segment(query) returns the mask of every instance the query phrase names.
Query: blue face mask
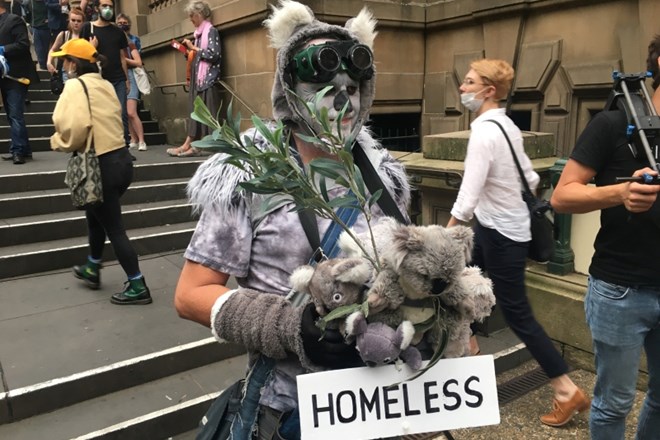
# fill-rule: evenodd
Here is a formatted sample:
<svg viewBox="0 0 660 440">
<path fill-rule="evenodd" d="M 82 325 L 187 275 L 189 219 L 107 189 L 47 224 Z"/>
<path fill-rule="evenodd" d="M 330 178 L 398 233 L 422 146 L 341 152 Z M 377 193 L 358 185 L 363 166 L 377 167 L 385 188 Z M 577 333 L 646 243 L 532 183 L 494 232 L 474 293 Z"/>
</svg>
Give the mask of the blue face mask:
<svg viewBox="0 0 660 440">
<path fill-rule="evenodd" d="M 130 31 L 130 25 L 126 24 L 121 24 L 117 26 L 119 27 L 119 28 L 126 32 Z"/>
</svg>

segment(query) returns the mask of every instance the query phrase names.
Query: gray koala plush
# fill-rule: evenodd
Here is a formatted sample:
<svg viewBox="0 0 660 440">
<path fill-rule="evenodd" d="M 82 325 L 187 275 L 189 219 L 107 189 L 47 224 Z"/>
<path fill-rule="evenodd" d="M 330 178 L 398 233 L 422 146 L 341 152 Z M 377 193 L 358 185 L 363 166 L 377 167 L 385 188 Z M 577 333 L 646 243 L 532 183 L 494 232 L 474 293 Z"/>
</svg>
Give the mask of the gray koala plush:
<svg viewBox="0 0 660 440">
<path fill-rule="evenodd" d="M 448 332 L 448 344 L 444 352 L 445 357 L 463 356 L 469 343 L 469 323 L 479 321 L 489 315 L 495 301 L 490 280 L 483 276 L 478 268 L 466 267 L 470 260 L 473 244 L 473 231 L 464 225 L 447 228 L 437 225 L 422 226 L 398 224 L 394 219 L 386 219 L 373 226 L 379 260 L 383 269 L 376 275 L 368 295 L 370 311 L 368 321 L 383 320 L 395 327 L 402 318 L 427 329 L 414 335 L 412 343 L 417 344 L 425 335 L 432 346 L 437 348 L 441 341 L 444 327 Z M 340 238 L 340 246 L 345 253 L 353 257 L 361 255 L 359 247 L 344 233 Z M 443 321 L 438 320 L 434 303 L 439 299 L 445 312 Z M 367 237 L 360 237 L 365 248 L 369 249 Z M 399 311 L 400 315 L 393 314 L 391 310 Z M 388 318 L 380 319 L 383 314 Z"/>
<path fill-rule="evenodd" d="M 337 258 L 320 262 L 314 267 L 307 265 L 297 268 L 290 277 L 291 284 L 294 290 L 303 293 L 309 293 L 319 316 L 325 316 L 331 311 L 341 306 L 364 302 L 365 286 L 372 276 L 372 268 L 369 262 L 361 258 Z"/>
<path fill-rule="evenodd" d="M 396 329 L 382 322 L 374 322 L 368 323 L 364 315 L 360 312 L 355 312 L 346 319 L 346 333 L 356 337 L 356 348 L 366 365 L 372 367 L 392 363 L 399 359 L 403 361 L 412 369 L 416 371 L 421 367 L 422 357 L 418 349 L 410 345 L 413 337 L 414 331 L 412 324 L 408 321 L 401 322 Z"/>
</svg>

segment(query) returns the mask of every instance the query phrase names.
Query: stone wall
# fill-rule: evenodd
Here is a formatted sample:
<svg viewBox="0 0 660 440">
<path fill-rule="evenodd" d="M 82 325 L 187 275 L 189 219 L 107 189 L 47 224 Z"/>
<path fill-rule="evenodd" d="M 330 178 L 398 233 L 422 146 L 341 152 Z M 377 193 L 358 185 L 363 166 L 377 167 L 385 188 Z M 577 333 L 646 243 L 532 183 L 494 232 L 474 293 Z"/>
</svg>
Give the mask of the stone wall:
<svg viewBox="0 0 660 440">
<path fill-rule="evenodd" d="M 518 65 L 512 109 L 529 121 L 529 130 L 553 133 L 557 140 L 557 155 L 567 155 L 593 112 L 601 109 L 611 86 L 611 70 L 635 72 L 645 69 L 646 44 L 653 34 L 659 32 L 660 3 L 655 0 L 483 0 L 407 1 L 307 0 L 308 4 L 320 19 L 341 24 L 366 4 L 379 20 L 375 51 L 377 74 L 377 93 L 373 113 L 417 113 L 422 115 L 419 131 L 422 135 L 466 130 L 470 120 L 459 105 L 458 86 L 472 59 L 485 56 L 502 58 Z M 270 115 L 270 95 L 275 53 L 269 47 L 261 23 L 267 16 L 270 2 L 266 0 L 207 0 L 213 10 L 213 22 L 220 29 L 223 42 L 223 79 L 248 106 L 239 106 L 244 119 L 252 110 L 264 118 Z M 185 61 L 168 46 L 171 38 L 180 39 L 191 34 L 193 28 L 183 11 L 186 0 L 117 0 L 118 8 L 135 18 L 134 30 L 142 37 L 146 67 L 154 72 L 159 85 L 185 82 Z M 187 114 L 186 93 L 182 87 L 170 87 L 152 94 L 147 103 L 173 139 L 181 136 L 181 126 Z M 225 92 L 225 105 L 232 96 Z"/>
</svg>

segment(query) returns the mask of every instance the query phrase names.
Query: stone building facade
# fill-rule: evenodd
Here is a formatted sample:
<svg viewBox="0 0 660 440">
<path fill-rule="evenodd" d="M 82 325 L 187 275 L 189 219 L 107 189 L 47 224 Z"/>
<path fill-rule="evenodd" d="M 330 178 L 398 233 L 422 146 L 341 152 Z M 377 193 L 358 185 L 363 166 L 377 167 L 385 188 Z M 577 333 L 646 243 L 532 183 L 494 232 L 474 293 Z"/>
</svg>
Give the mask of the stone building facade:
<svg viewBox="0 0 660 440">
<path fill-rule="evenodd" d="M 637 72 L 645 69 L 646 46 L 652 35 L 659 32 L 660 2 L 653 0 L 382 0 L 368 1 L 344 0 L 304 0 L 320 19 L 341 24 L 366 4 L 379 20 L 375 51 L 377 74 L 377 92 L 373 115 L 375 130 L 384 137 L 411 137 L 468 129 L 469 118 L 460 105 L 458 86 L 471 60 L 485 56 L 505 59 L 515 65 L 517 74 L 511 109 L 522 128 L 556 134 L 558 156 L 566 155 L 593 113 L 602 108 L 612 83 L 611 71 Z M 249 108 L 240 108 L 246 123 L 251 110 L 263 117 L 270 116 L 270 91 L 273 75 L 275 54 L 268 44 L 261 22 L 268 16 L 270 0 L 207 0 L 213 11 L 213 23 L 219 28 L 223 42 L 223 79 Z M 160 85 L 185 82 L 185 61 L 169 45 L 170 41 L 190 35 L 193 29 L 183 10 L 188 0 L 117 0 L 118 8 L 136 18 L 135 30 L 142 38 L 145 63 Z M 148 104 L 174 144 L 183 136 L 183 122 L 187 112 L 183 87 L 160 88 L 149 97 Z M 225 104 L 232 98 L 225 92 Z"/>
<path fill-rule="evenodd" d="M 370 125 L 387 146 L 411 152 L 421 148 L 423 136 L 469 130 L 469 116 L 460 105 L 458 87 L 472 60 L 480 57 L 501 58 L 513 64 L 517 72 L 511 103 L 512 116 L 523 130 L 553 134 L 555 157 L 566 157 L 592 115 L 602 109 L 612 86 L 612 71 L 635 73 L 646 69 L 647 44 L 654 34 L 660 33 L 660 0 L 303 0 L 321 20 L 342 24 L 366 4 L 380 21 L 374 50 L 377 73 L 377 91 Z M 247 128 L 251 112 L 265 118 L 271 115 L 270 93 L 275 65 L 275 52 L 269 45 L 261 22 L 268 16 L 270 0 L 207 0 L 213 11 L 213 22 L 220 31 L 223 47 L 223 104 L 233 100 Z M 118 9 L 134 17 L 134 32 L 142 37 L 144 61 L 159 85 L 145 101 L 173 145 L 184 140 L 185 121 L 189 113 L 185 83 L 185 61 L 169 44 L 190 35 L 194 29 L 183 10 L 188 0 L 116 0 Z M 575 272 L 564 276 L 546 274 L 543 267 L 530 267 L 527 279 L 528 293 L 538 318 L 552 338 L 560 342 L 566 356 L 573 365 L 593 369 L 590 334 L 584 323 L 583 299 L 586 280 L 584 276 L 590 257 L 598 218 L 596 214 L 573 216 L 570 247 L 575 249 Z M 460 179 L 461 161 L 445 166 L 421 153 L 395 153 L 405 162 L 419 190 L 428 221 L 443 223 L 442 216 L 457 187 L 455 179 Z"/>
</svg>

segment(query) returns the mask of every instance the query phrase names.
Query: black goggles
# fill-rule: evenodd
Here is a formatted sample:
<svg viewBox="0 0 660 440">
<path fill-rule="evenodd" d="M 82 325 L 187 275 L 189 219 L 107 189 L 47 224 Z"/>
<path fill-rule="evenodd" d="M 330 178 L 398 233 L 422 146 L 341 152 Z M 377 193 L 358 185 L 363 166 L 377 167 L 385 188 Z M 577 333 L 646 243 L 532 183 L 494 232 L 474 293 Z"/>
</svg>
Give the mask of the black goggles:
<svg viewBox="0 0 660 440">
<path fill-rule="evenodd" d="M 303 82 L 324 83 L 331 81 L 339 71 L 346 71 L 351 78 L 358 81 L 372 78 L 374 72 L 373 65 L 373 54 L 368 46 L 350 41 L 333 41 L 317 45 L 313 45 L 298 52 L 293 58 L 288 66 L 291 74 Z"/>
</svg>

